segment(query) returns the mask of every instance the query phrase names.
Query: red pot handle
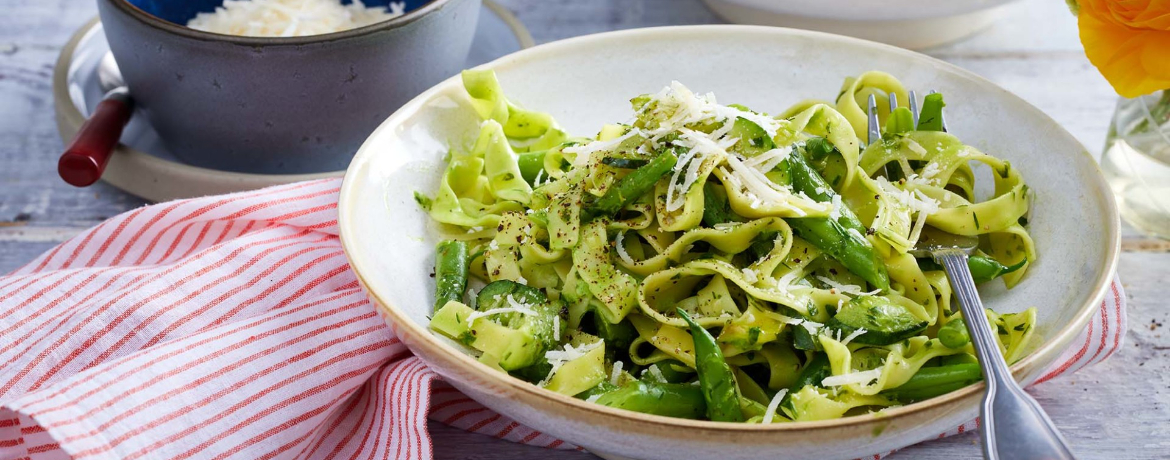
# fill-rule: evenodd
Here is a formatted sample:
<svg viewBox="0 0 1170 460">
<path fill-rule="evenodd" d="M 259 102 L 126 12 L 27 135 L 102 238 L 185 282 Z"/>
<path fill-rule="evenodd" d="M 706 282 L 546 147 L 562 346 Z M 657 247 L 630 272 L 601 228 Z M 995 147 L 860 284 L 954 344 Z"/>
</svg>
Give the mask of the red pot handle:
<svg viewBox="0 0 1170 460">
<path fill-rule="evenodd" d="M 77 187 L 85 187 L 93 184 L 100 178 L 109 160 L 110 156 L 133 112 L 133 102 L 125 88 L 118 88 L 109 92 L 97 106 L 88 120 L 83 124 L 75 137 L 59 159 L 58 168 L 59 176 L 68 183 Z"/>
</svg>

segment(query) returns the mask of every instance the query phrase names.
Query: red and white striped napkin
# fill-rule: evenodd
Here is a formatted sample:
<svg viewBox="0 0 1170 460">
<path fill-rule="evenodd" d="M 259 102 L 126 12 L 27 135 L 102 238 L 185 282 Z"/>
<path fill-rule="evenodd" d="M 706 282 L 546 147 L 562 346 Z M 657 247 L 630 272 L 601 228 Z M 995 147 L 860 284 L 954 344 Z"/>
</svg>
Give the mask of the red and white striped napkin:
<svg viewBox="0 0 1170 460">
<path fill-rule="evenodd" d="M 0 281 L 0 459 L 271 459 L 364 458 L 429 459 L 432 453 L 426 418 L 519 443 L 566 449 L 577 447 L 519 424 L 472 401 L 444 383 L 394 337 L 358 285 L 345 260 L 337 236 L 338 179 L 301 183 L 236 194 L 171 202 L 140 208 L 113 218 L 55 248 Z M 1090 327 L 1043 380 L 1101 361 L 1118 349 L 1125 330 L 1124 297 L 1117 280 Z M 950 432 L 974 429 L 973 422 Z"/>
</svg>

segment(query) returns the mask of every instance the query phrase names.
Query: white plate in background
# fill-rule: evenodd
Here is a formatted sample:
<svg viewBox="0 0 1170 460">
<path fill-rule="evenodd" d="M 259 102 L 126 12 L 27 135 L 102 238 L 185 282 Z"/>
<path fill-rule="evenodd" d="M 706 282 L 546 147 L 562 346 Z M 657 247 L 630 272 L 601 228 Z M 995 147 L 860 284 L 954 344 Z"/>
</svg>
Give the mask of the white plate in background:
<svg viewBox="0 0 1170 460">
<path fill-rule="evenodd" d="M 726 20 L 734 23 L 787 27 L 828 32 L 881 42 L 910 49 L 922 49 L 959 40 L 990 26 L 1012 0 L 703 0 L 711 9 Z"/>
</svg>

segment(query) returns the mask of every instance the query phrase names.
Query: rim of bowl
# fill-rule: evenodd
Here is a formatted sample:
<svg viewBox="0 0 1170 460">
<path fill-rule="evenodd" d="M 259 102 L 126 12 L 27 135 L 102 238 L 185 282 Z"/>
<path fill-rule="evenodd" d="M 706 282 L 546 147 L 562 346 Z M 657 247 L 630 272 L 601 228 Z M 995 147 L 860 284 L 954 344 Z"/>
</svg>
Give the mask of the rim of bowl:
<svg viewBox="0 0 1170 460">
<path fill-rule="evenodd" d="M 262 37 L 229 35 L 197 30 L 165 20 L 146 12 L 127 0 L 107 0 L 116 8 L 143 24 L 169 33 L 197 40 L 224 42 L 247 46 L 296 46 L 335 41 L 358 37 L 379 31 L 398 28 L 414 22 L 442 8 L 452 0 L 431 0 L 417 8 L 397 17 L 365 26 L 331 33 L 296 37 Z"/>
<path fill-rule="evenodd" d="M 478 377 L 489 380 L 491 384 L 541 400 L 548 407 L 559 405 L 575 411 L 588 412 L 617 421 L 638 423 L 659 428 L 683 429 L 721 434 L 798 432 L 850 427 L 871 423 L 890 423 L 916 413 L 932 409 L 982 392 L 983 383 L 979 382 L 934 398 L 876 412 L 828 420 L 766 424 L 754 424 L 693 420 L 646 414 L 598 405 L 541 388 L 490 368 L 462 351 L 435 338 L 428 328 L 415 322 L 403 311 L 377 294 L 354 263 L 361 253 L 353 245 L 352 226 L 343 207 L 355 191 L 356 175 L 366 147 L 363 143 L 348 168 L 339 195 L 339 236 L 345 254 L 360 284 L 395 326 L 421 338 L 414 344 L 466 370 L 475 370 Z M 523 50 L 476 67 L 502 69 L 540 58 L 546 53 L 557 53 L 593 41 L 620 37 L 628 39 L 653 35 L 667 35 L 684 33 L 755 32 L 811 37 L 824 41 L 844 42 L 855 46 L 876 47 L 885 51 L 926 60 L 940 70 L 966 78 L 988 89 L 1006 94 L 1024 103 L 1025 110 L 1059 128 L 1059 134 L 1082 148 L 1077 154 L 1086 156 L 1096 173 L 1093 177 L 1106 220 L 1106 259 L 1100 262 L 1101 272 L 1093 281 L 1090 299 L 1081 305 L 1071 321 L 1050 335 L 1044 343 L 1010 367 L 1014 376 L 1036 366 L 1041 357 L 1057 356 L 1086 325 L 1111 284 L 1120 254 L 1120 217 L 1114 200 L 1106 194 L 1109 189 L 1099 166 L 1080 142 L 1061 125 L 1045 113 L 1013 93 L 970 71 L 920 53 L 872 41 L 808 30 L 752 25 L 690 25 L 644 28 L 607 32 L 564 39 Z M 401 118 L 406 117 L 461 77 L 455 75 L 420 94 L 392 114 L 371 134 L 371 138 Z"/>
</svg>

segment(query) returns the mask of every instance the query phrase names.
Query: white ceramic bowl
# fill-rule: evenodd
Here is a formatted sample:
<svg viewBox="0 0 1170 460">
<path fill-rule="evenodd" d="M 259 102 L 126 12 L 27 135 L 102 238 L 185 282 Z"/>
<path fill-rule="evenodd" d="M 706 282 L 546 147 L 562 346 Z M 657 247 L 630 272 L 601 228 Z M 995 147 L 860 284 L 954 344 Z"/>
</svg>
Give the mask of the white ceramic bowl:
<svg viewBox="0 0 1170 460">
<path fill-rule="evenodd" d="M 1012 368 L 1020 381 L 1033 382 L 1087 322 L 1107 287 L 1119 253 L 1119 222 L 1112 198 L 1095 162 L 1077 140 L 1046 115 L 1014 95 L 964 70 L 919 54 L 870 42 L 813 32 L 750 26 L 694 26 L 623 31 L 570 39 L 525 50 L 484 66 L 495 69 L 508 96 L 523 106 L 549 112 L 572 132 L 590 136 L 604 123 L 628 119 L 630 97 L 659 89 L 675 78 L 697 91 L 714 91 L 723 103 L 741 102 L 772 114 L 805 97 L 833 98 L 844 77 L 875 69 L 893 72 L 910 88 L 936 89 L 947 95 L 949 128 L 968 143 L 1013 162 L 1037 194 L 1030 227 L 1040 255 L 1024 283 L 1009 292 L 1000 287 L 982 291 L 987 306 L 1006 313 L 1038 306 L 1038 331 L 1044 344 Z M 607 408 L 550 392 L 487 368 L 426 329 L 433 299 L 433 249 L 440 235 L 412 198 L 413 191 L 433 192 L 440 177 L 449 143 L 464 144 L 474 140 L 479 124 L 458 78 L 452 78 L 424 93 L 397 111 L 370 136 L 348 169 L 340 199 L 341 239 L 355 272 L 403 341 L 457 388 L 483 404 L 532 427 L 606 455 L 651 459 L 706 458 L 738 459 L 775 458 L 847 459 L 891 450 L 933 437 L 976 416 L 982 385 L 974 385 L 935 399 L 869 415 L 820 422 L 750 425 L 672 419 Z"/>
<path fill-rule="evenodd" d="M 881 42 L 912 49 L 920 49 L 947 43 L 967 37 L 991 25 L 1002 12 L 1004 5 L 1015 0 L 728 0 L 704 0 L 711 9 L 724 18 L 735 23 L 799 28 L 841 34 Z"/>
</svg>

